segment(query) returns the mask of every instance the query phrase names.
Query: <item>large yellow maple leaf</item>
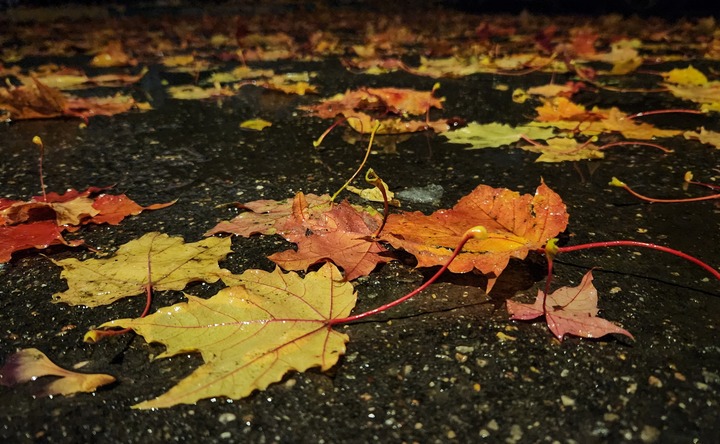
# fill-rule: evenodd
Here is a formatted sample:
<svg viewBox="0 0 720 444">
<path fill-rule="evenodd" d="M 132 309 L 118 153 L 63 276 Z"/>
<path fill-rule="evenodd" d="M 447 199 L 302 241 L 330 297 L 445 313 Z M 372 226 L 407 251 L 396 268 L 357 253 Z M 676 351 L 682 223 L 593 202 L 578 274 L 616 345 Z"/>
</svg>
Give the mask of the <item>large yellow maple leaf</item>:
<svg viewBox="0 0 720 444">
<path fill-rule="evenodd" d="M 357 301 L 352 284 L 342 281 L 342 275 L 334 265 L 327 263 L 316 272 L 308 273 L 304 279 L 292 272 L 285 274 L 276 268 L 273 272 L 249 270 L 226 281 L 237 285 L 223 289 L 209 300 L 188 295 L 188 301 L 164 308 L 145 318 L 116 320 L 100 326 L 131 328 L 150 342 L 160 342 L 168 348 L 158 358 L 196 351 L 201 353 L 204 364 L 164 394 L 134 406 L 141 409 L 162 408 L 180 404 L 190 404 L 204 398 L 223 396 L 239 399 L 280 380 L 286 372 L 293 370 L 301 371 L 318 366 L 324 371 L 333 366 L 344 352 L 348 336 L 332 329 L 328 321 L 348 316 Z"/>
</svg>

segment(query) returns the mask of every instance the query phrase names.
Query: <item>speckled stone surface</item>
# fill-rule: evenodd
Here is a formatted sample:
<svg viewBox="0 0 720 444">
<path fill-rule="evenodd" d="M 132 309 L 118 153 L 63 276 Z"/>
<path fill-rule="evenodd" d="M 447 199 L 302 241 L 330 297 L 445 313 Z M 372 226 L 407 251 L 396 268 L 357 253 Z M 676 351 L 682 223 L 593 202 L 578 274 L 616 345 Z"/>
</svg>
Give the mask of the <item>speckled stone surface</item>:
<svg viewBox="0 0 720 444">
<path fill-rule="evenodd" d="M 329 443 L 352 442 L 550 442 L 566 443 L 621 442 L 716 442 L 720 436 L 720 346 L 717 342 L 720 284 L 694 265 L 662 253 L 625 249 L 581 251 L 558 258 L 553 285 L 574 285 L 593 266 L 601 316 L 622 324 L 637 340 L 614 336 L 596 340 L 555 340 L 542 322 L 510 322 L 503 302 L 509 297 L 530 302 L 544 284 L 545 260 L 538 255 L 510 265 L 489 296 L 482 291 L 486 280 L 478 275 L 445 276 L 425 293 L 388 312 L 339 329 L 351 336 L 346 355 L 329 372 L 292 373 L 265 391 L 237 401 L 219 398 L 157 411 L 137 411 L 129 406 L 164 392 L 201 362 L 196 354 L 152 361 L 163 349 L 131 334 L 92 345 L 81 342 L 85 331 L 110 319 L 136 316 L 142 309 L 142 297 L 91 310 L 51 303 L 51 295 L 66 288 L 50 259 L 93 257 L 89 250 L 54 247 L 42 253 L 18 252 L 10 263 L 0 265 L 0 362 L 17 349 L 37 346 L 63 367 L 88 360 L 83 370 L 112 373 L 119 381 L 95 394 L 33 399 L 31 386 L 0 387 L 0 442 L 80 442 Z M 255 90 L 220 101 L 176 101 L 157 92 L 165 75 L 154 66 L 141 86 L 155 95 L 154 111 L 93 118 L 85 129 L 69 119 L 19 122 L 0 126 L 0 181 L 4 197 L 23 198 L 39 191 L 33 135 L 41 135 L 46 143 L 45 180 L 51 190 L 110 185 L 144 205 L 178 199 L 176 205 L 128 219 L 117 227 L 95 226 L 81 230 L 86 243 L 108 251 L 147 232 L 160 231 L 195 241 L 217 222 L 238 214 L 230 202 L 286 198 L 296 192 L 331 193 L 352 173 L 364 155 L 364 140 L 354 144 L 343 141 L 341 129 L 330 134 L 319 150 L 312 143 L 330 122 L 300 116 L 295 107 L 315 99 Z M 570 226 L 561 239 L 566 244 L 630 238 L 672 246 L 719 266 L 720 208 L 713 202 L 667 205 L 641 203 L 607 182 L 615 175 L 648 195 L 683 197 L 706 191 L 681 189 L 683 172 L 691 169 L 703 181 L 717 180 L 720 150 L 678 137 L 663 141 L 673 154 L 633 146 L 609 149 L 604 160 L 541 164 L 533 162 L 536 155 L 516 149 L 466 150 L 437 136 L 416 134 L 397 144 L 395 153 L 375 152 L 368 162 L 394 190 L 432 190 L 432 198 L 405 201 L 402 209 L 428 212 L 449 207 L 480 183 L 531 193 L 542 179 L 563 197 L 570 214 Z M 445 115 L 480 121 L 522 121 L 532 114 L 532 106 L 507 109 L 507 98 L 493 89 L 499 82 L 513 88 L 549 82 L 550 74 L 535 73 L 521 77 L 476 75 L 460 79 L 441 79 Z M 373 76 L 350 73 L 336 59 L 320 62 L 281 62 L 264 64 L 273 69 L 318 71 L 315 82 L 325 96 L 361 85 L 430 89 L 436 80 L 399 73 Z M 419 285 L 431 272 L 413 268 L 412 258 L 403 256 L 357 282 L 358 312 L 391 301 Z M 266 256 L 289 245 L 276 237 L 233 238 L 233 252 L 222 265 L 234 271 L 274 267 Z M 599 95 L 598 104 L 635 112 L 678 105 L 652 97 Z M 717 112 L 700 118 L 658 116 L 646 120 L 663 127 L 720 130 Z M 273 127 L 260 133 L 239 129 L 239 123 L 256 116 L 273 121 Z M 220 289 L 219 284 L 191 284 L 185 291 L 206 298 Z M 182 301 L 182 292 L 157 292 L 154 308 Z M 716 73 L 720 66 L 708 62 L 702 65 Z"/>
</svg>

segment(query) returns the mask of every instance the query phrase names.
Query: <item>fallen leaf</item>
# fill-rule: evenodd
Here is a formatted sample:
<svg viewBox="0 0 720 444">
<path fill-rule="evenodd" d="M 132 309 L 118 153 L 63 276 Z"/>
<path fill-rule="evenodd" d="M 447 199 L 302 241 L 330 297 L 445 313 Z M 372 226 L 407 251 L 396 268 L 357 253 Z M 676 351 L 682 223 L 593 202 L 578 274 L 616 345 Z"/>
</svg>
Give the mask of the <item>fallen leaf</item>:
<svg viewBox="0 0 720 444">
<path fill-rule="evenodd" d="M 172 86 L 168 88 L 168 92 L 172 98 L 182 100 L 194 100 L 221 97 L 228 97 L 236 94 L 230 89 L 226 87 L 222 87 L 219 85 L 206 88 L 194 85 L 182 85 L 180 86 Z"/>
<path fill-rule="evenodd" d="M 418 91 L 410 89 L 394 88 L 362 88 L 331 97 L 316 105 L 304 106 L 300 108 L 315 116 L 329 119 L 341 116 L 347 119 L 347 124 L 359 133 L 369 133 L 373 131 L 376 121 L 380 125 L 376 132 L 378 134 L 390 134 L 416 132 L 431 129 L 437 132 L 442 132 L 451 129 L 446 120 L 408 120 L 408 116 L 426 115 L 431 108 L 442 109 L 442 99 L 434 97 L 434 90 L 428 91 Z"/>
<path fill-rule="evenodd" d="M 497 123 L 481 124 L 474 122 L 470 122 L 467 126 L 451 131 L 444 133 L 443 136 L 447 138 L 450 143 L 471 145 L 467 149 L 474 149 L 494 147 L 498 147 L 511 144 L 521 140 L 523 135 L 524 136 L 534 140 L 543 140 L 551 138 L 555 136 L 553 128 L 541 128 L 533 126 L 520 126 L 514 127 L 510 125 Z"/>
<path fill-rule="evenodd" d="M 94 56 L 90 63 L 91 66 L 103 68 L 125 66 L 135 66 L 138 62 L 126 52 L 122 43 L 118 40 L 114 40 L 107 43 L 107 44 L 103 50 Z"/>
<path fill-rule="evenodd" d="M 524 259 L 529 251 L 543 247 L 547 241 L 564 230 L 568 222 L 568 215 L 564 204 L 559 196 L 542 182 L 534 195 L 522 195 L 513 191 L 481 185 L 459 201 L 451 210 L 439 210 L 428 216 L 418 212 L 413 212 L 390 215 L 381 238 L 396 248 L 401 248 L 416 256 L 419 268 L 444 264 L 468 228 L 480 225 L 488 229 L 487 239 L 473 239 L 467 242 L 458 256 L 449 266 L 450 272 L 463 273 L 476 269 L 488 276 L 488 292 L 492 287 L 496 279 L 507 265 L 510 258 Z"/>
<path fill-rule="evenodd" d="M 78 246 L 84 242 L 80 240 L 70 241 L 65 240 L 62 235 L 62 227 L 60 227 L 52 221 L 40 221 L 35 223 L 6 226 L 0 226 L 0 263 L 4 263 L 10 261 L 12 253 L 32 248 L 39 249 L 45 249 L 52 245 L 57 245 L 61 244 L 69 246 Z"/>
<path fill-rule="evenodd" d="M 329 320 L 346 317 L 355 305 L 356 299 L 352 284 L 343 281 L 339 271 L 333 264 L 326 264 L 316 272 L 310 272 L 303 279 L 293 272 L 284 274 L 277 269 L 271 273 L 259 270 L 249 270 L 235 278 L 240 285 L 226 288 L 207 300 L 188 295 L 188 301 L 164 308 L 144 318 L 118 320 L 106 323 L 101 327 L 116 327 L 131 328 L 149 342 L 160 342 L 168 348 L 156 358 L 164 358 L 195 351 L 200 352 L 205 363 L 165 393 L 154 399 L 133 406 L 142 409 L 170 407 L 179 404 L 191 404 L 201 399 L 218 396 L 239 399 L 282 379 L 283 375 L 292 370 L 301 371 L 318 366 L 323 370 L 332 368 L 344 352 L 348 337 L 328 325 Z"/>
<path fill-rule="evenodd" d="M 384 263 L 390 260 L 385 249 L 377 242 L 371 238 L 380 225 L 380 219 L 371 217 L 358 211 L 345 200 L 312 219 L 289 219 L 285 228 L 286 232 L 303 233 L 287 239 L 297 243 L 297 251 L 291 249 L 270 255 L 269 259 L 287 270 L 304 270 L 316 263 L 329 260 L 342 268 L 348 281 L 370 274 L 379 263 Z M 288 226 L 297 224 L 298 229 L 288 230 Z"/>
<path fill-rule="evenodd" d="M 319 195 L 298 193 L 295 198 L 278 201 L 274 200 L 260 200 L 238 205 L 243 209 L 250 210 L 240 214 L 229 221 L 222 221 L 205 233 L 205 237 L 220 233 L 230 233 L 246 237 L 256 234 L 278 234 L 285 237 L 286 233 L 283 227 L 293 211 L 293 207 L 298 199 L 302 199 L 305 203 L 299 203 L 300 211 L 309 211 L 308 217 L 312 217 L 312 213 L 325 211 L 330 205 L 330 195 Z"/>
<path fill-rule="evenodd" d="M 708 85 L 708 78 L 700 71 L 695 68 L 690 64 L 688 67 L 683 69 L 679 68 L 673 69 L 667 72 L 661 72 L 660 75 L 664 78 L 666 82 L 678 85 Z"/>
<path fill-rule="evenodd" d="M 72 305 L 81 305 L 92 307 L 110 304 L 120 299 L 144 293 L 148 284 L 155 290 L 181 290 L 190 282 L 196 281 L 215 282 L 224 274 L 230 273 L 218 266 L 218 261 L 224 259 L 230 251 L 230 238 L 209 238 L 199 242 L 186 244 L 181 237 L 173 237 L 157 232 L 152 232 L 121 246 L 112 257 L 105 259 L 89 259 L 81 262 L 74 257 L 52 262 L 64 268 L 60 276 L 68 281 L 68 290 L 53 295 L 54 302 L 62 302 Z"/>
<path fill-rule="evenodd" d="M 257 119 L 252 119 L 244 121 L 240 123 L 240 128 L 248 129 L 257 131 L 261 131 L 268 127 L 272 126 L 272 123 L 260 118 L 255 118 Z"/>
<path fill-rule="evenodd" d="M 385 200 L 382 193 L 378 187 L 367 188 L 361 189 L 350 185 L 346 187 L 347 191 L 354 193 L 366 200 L 373 202 L 384 202 Z M 400 207 L 400 202 L 394 198 L 395 193 L 389 190 L 388 184 L 381 180 L 381 183 L 384 189 L 388 204 L 393 206 Z"/>
<path fill-rule="evenodd" d="M 547 145 L 537 144 L 524 145 L 520 147 L 524 150 L 542 154 L 534 162 L 551 162 L 574 161 L 588 159 L 600 159 L 604 157 L 604 153 L 598 146 L 591 143 L 578 143 L 574 138 L 566 138 L 557 137 L 546 140 Z"/>
<path fill-rule="evenodd" d="M 688 131 L 684 132 L 683 135 L 685 139 L 695 139 L 700 141 L 701 143 L 708 144 L 720 149 L 720 132 L 713 131 L 707 130 L 703 127 L 701 127 L 700 132 Z"/>
<path fill-rule="evenodd" d="M 11 387 L 19 384 L 23 384 L 47 376 L 57 376 L 61 378 L 46 384 L 36 396 L 63 395 L 70 395 L 81 392 L 94 392 L 98 387 L 109 384 L 116 380 L 113 376 L 105 374 L 87 374 L 66 370 L 56 365 L 40 350 L 33 348 L 21 350 L 7 358 L 4 365 L 0 369 L 0 385 Z"/>
<path fill-rule="evenodd" d="M 531 320 L 544 315 L 548 326 L 555 336 L 561 341 L 566 334 L 587 338 L 598 338 L 613 333 L 622 334 L 634 339 L 628 331 L 607 320 L 596 317 L 598 312 L 597 303 L 597 291 L 592 282 L 592 273 L 590 270 L 583 278 L 579 286 L 575 287 L 562 287 L 545 297 L 543 291 L 539 289 L 537 298 L 533 304 L 525 304 L 509 300 L 507 302 L 507 308 L 513 320 Z"/>
</svg>

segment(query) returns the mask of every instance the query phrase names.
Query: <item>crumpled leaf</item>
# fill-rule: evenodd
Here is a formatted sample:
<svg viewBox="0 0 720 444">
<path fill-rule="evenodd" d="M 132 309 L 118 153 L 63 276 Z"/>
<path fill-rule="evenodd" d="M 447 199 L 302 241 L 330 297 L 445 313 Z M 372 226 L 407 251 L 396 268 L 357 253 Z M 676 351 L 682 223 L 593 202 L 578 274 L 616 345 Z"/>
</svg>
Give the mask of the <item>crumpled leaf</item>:
<svg viewBox="0 0 720 444">
<path fill-rule="evenodd" d="M 49 87 L 33 76 L 31 79 L 23 78 L 24 85 L 16 86 L 0 87 L 0 115 L 5 114 L 5 120 L 45 119 L 63 116 L 73 116 L 85 119 L 97 115 L 109 116 L 125 112 L 136 107 L 143 107 L 131 97 L 119 94 L 109 97 L 91 97 L 83 98 L 66 95 L 57 89 Z"/>
<path fill-rule="evenodd" d="M 199 242 L 186 244 L 181 237 L 171 237 L 166 234 L 151 232 L 140 238 L 122 245 L 112 257 L 105 259 L 89 259 L 81 262 L 74 257 L 52 262 L 64 268 L 60 276 L 68 281 L 68 290 L 53 295 L 54 302 L 62 302 L 72 305 L 81 305 L 92 307 L 110 304 L 120 299 L 144 293 L 148 284 L 155 290 L 181 290 L 190 282 L 196 281 L 215 282 L 223 275 L 230 272 L 219 267 L 218 261 L 224 259 L 230 251 L 230 238 L 209 238 Z"/>
<path fill-rule="evenodd" d="M 293 212 L 293 204 L 299 199 L 301 194 L 306 203 L 305 208 L 299 211 L 307 211 L 309 217 L 316 213 L 326 211 L 330 205 L 330 195 L 319 195 L 299 193 L 295 198 L 280 200 L 260 200 L 238 205 L 239 207 L 250 211 L 241 213 L 230 221 L 222 221 L 205 233 L 205 237 L 220 233 L 230 233 L 246 237 L 256 234 L 278 234 L 285 237 L 287 233 L 284 227 L 287 220 Z"/>
<path fill-rule="evenodd" d="M 463 273 L 476 269 L 488 276 L 488 292 L 511 258 L 524 259 L 529 251 L 543 247 L 547 241 L 565 229 L 568 222 L 566 208 L 560 197 L 542 182 L 534 195 L 522 194 L 506 189 L 496 189 L 482 184 L 448 210 L 439 210 L 428 216 L 418 212 L 414 212 L 390 215 L 381 238 L 396 248 L 401 248 L 416 256 L 419 268 L 444 264 L 468 228 L 480 225 L 488 229 L 487 239 L 472 239 L 465 244 L 462 251 L 449 266 L 450 272 Z"/>
<path fill-rule="evenodd" d="M 342 267 L 347 281 L 370 274 L 379 263 L 388 262 L 390 258 L 382 254 L 387 252 L 380 244 L 371 238 L 380 225 L 380 220 L 359 212 L 345 200 L 339 204 L 311 219 L 307 219 L 294 212 L 294 218 L 288 219 L 285 232 L 302 233 L 288 239 L 297 244 L 297 251 L 291 249 L 270 255 L 269 259 L 287 270 L 305 270 L 312 265 L 319 262 L 329 260 Z M 296 224 L 298 228 L 291 230 L 286 228 Z"/>
<path fill-rule="evenodd" d="M 384 256 L 385 249 L 371 237 L 380 225 L 381 219 L 376 211 L 351 205 L 345 202 L 335 205 L 331 204 L 329 196 L 305 195 L 299 192 L 293 200 L 275 201 L 264 200 L 244 204 L 243 207 L 253 211 L 242 213 L 230 221 L 221 222 L 205 234 L 209 235 L 225 232 L 246 236 L 254 234 L 279 234 L 289 241 L 298 244 L 298 251 L 289 250 L 271 255 L 269 258 L 282 267 L 289 270 L 304 270 L 311 265 L 324 260 L 330 260 L 344 269 L 346 279 L 351 280 L 370 273 L 378 263 L 386 262 L 390 259 Z"/>
<path fill-rule="evenodd" d="M 188 295 L 188 301 L 164 308 L 144 318 L 115 320 L 101 326 L 131 328 L 148 341 L 163 343 L 168 349 L 157 358 L 164 358 L 195 351 L 200 353 L 205 363 L 168 391 L 156 398 L 133 406 L 140 409 L 163 408 L 179 404 L 191 404 L 203 398 L 222 396 L 237 399 L 247 396 L 255 390 L 263 390 L 270 384 L 281 380 L 284 374 L 292 370 L 301 371 L 318 366 L 323 370 L 331 369 L 345 351 L 348 336 L 332 329 L 327 321 L 348 316 L 357 301 L 352 284 L 343 281 L 338 269 L 333 264 L 325 264 L 319 271 L 308 273 L 303 279 L 293 272 L 285 274 L 278 269 L 270 273 L 259 270 L 250 270 L 233 278 L 238 285 L 226 288 L 207 300 Z"/>
<path fill-rule="evenodd" d="M 530 320 L 545 315 L 548 326 L 555 336 L 561 341 L 566 334 L 587 338 L 598 338 L 613 333 L 622 334 L 634 339 L 628 331 L 607 320 L 597 317 L 598 312 L 597 303 L 597 291 L 592 282 L 592 273 L 590 270 L 583 278 L 579 286 L 575 287 L 562 287 L 544 298 L 544 292 L 539 289 L 537 298 L 533 304 L 525 304 L 509 300 L 507 302 L 507 308 L 513 320 Z"/>
<path fill-rule="evenodd" d="M 480 124 L 476 122 L 470 122 L 467 126 L 442 134 L 451 143 L 472 145 L 467 149 L 474 149 L 494 147 L 498 147 L 511 144 L 521 140 L 523 135 L 534 140 L 543 140 L 551 138 L 555 136 L 553 128 L 542 128 L 531 126 L 520 126 L 514 127 L 510 125 L 493 122 L 488 124 Z"/>
<path fill-rule="evenodd" d="M 63 395 L 70 395 L 80 392 L 94 392 L 98 387 L 109 384 L 116 380 L 113 376 L 105 374 L 85 374 L 64 369 L 56 365 L 40 350 L 33 348 L 21 350 L 7 358 L 4 365 L 0 369 L 0 385 L 11 387 L 19 384 L 23 384 L 45 376 L 57 376 L 61 378 L 46 384 L 36 396 Z"/>
</svg>

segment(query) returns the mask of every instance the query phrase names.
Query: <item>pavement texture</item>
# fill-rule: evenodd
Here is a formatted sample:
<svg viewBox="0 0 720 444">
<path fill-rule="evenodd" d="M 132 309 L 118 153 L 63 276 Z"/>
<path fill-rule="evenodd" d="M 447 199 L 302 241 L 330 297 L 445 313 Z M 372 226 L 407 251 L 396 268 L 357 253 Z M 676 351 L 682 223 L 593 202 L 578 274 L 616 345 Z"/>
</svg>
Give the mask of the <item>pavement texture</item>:
<svg viewBox="0 0 720 444">
<path fill-rule="evenodd" d="M 153 360 L 164 348 L 132 333 L 88 345 L 82 337 L 90 328 L 112 319 L 138 316 L 145 301 L 138 297 L 94 309 L 52 303 L 52 295 L 68 287 L 51 259 L 95 257 L 89 249 L 56 247 L 18 252 L 0 268 L 0 364 L 18 349 L 36 347 L 65 369 L 87 360 L 81 371 L 111 373 L 118 381 L 91 394 L 34 398 L 35 383 L 0 388 L 0 441 L 10 443 L 130 442 L 285 443 L 394 442 L 578 442 L 717 442 L 720 437 L 720 347 L 717 342 L 720 284 L 694 264 L 660 252 L 624 248 L 587 250 L 558 257 L 552 285 L 576 285 L 592 267 L 602 316 L 620 324 L 634 335 L 634 341 L 616 334 L 593 340 L 570 337 L 558 342 L 543 322 L 510 321 L 504 302 L 510 298 L 530 302 L 545 283 L 546 262 L 540 253 L 511 263 L 489 295 L 484 292 L 486 280 L 480 274 L 446 275 L 417 297 L 378 316 L 337 328 L 350 336 L 346 354 L 330 371 L 292 372 L 266 390 L 237 401 L 221 397 L 159 410 L 135 410 L 130 406 L 163 393 L 203 362 L 198 353 Z M 139 60 L 149 70 L 140 82 L 120 90 L 152 105 L 152 110 L 81 119 L 69 118 L 12 121 L 0 127 L 2 197 L 22 199 L 38 194 L 37 149 L 30 141 L 38 134 L 45 142 L 44 179 L 50 191 L 111 185 L 143 205 L 178 199 L 174 206 L 128 218 L 116 226 L 87 226 L 68 238 L 79 237 L 105 252 L 154 230 L 196 241 L 211 227 L 240 213 L 232 203 L 287 198 L 297 192 L 332 193 L 358 168 L 368 139 L 340 125 L 316 148 L 312 143 L 333 121 L 304 115 L 297 107 L 356 87 L 398 87 L 429 91 L 439 81 L 445 109 L 433 115 L 470 121 L 518 124 L 532 120 L 538 102 L 516 103 L 510 99 L 514 89 L 579 79 L 572 73 L 531 72 L 521 76 L 490 73 L 437 79 L 401 71 L 373 75 L 344 67 L 342 54 L 309 60 L 248 61 L 249 66 L 282 72 L 313 71 L 318 94 L 299 96 L 248 86 L 233 96 L 200 100 L 178 100 L 167 95 L 167 85 L 192 83 L 194 74 L 170 72 L 156 61 Z M 683 174 L 689 170 L 702 182 L 718 183 L 720 150 L 682 136 L 652 140 L 674 151 L 670 153 L 643 146 L 620 146 L 605 150 L 603 159 L 550 163 L 536 163 L 537 154 L 510 147 L 471 150 L 424 131 L 376 146 L 368 162 L 395 191 L 406 191 L 401 210 L 429 212 L 449 207 L 481 183 L 531 194 L 543 179 L 566 203 L 571 221 L 560 242 L 565 245 L 620 239 L 654 242 L 676 248 L 719 267 L 720 209 L 714 201 L 673 204 L 647 204 L 608 184 L 616 176 L 648 196 L 687 197 L 712 193 L 701 188 L 682 189 Z M 285 31 L 272 8 L 213 5 L 204 11 L 199 7 L 113 10 L 109 18 L 51 19 L 81 33 L 89 23 L 117 30 L 118 16 L 135 18 L 140 28 L 168 31 L 160 23 L 168 17 L 242 17 L 265 33 Z M 399 259 L 356 281 L 357 313 L 390 302 L 421 284 L 434 270 L 414 268 L 414 257 L 400 253 Z M 665 94 L 633 93 L 589 88 L 572 99 L 589 107 L 618 107 L 627 113 L 670 108 L 699 109 L 697 105 Z M 220 265 L 238 273 L 251 268 L 274 269 L 268 255 L 291 246 L 277 236 L 243 238 L 234 236 L 231 255 Z M 707 59 L 672 34 L 660 42 L 672 42 L 679 59 L 645 67 L 659 72 L 691 64 L 713 78 L 720 72 L 718 60 Z M 699 115 L 672 114 L 648 116 L 644 121 L 662 128 L 720 131 L 717 111 Z M 15 64 L 26 69 L 48 62 L 86 68 L 89 55 L 74 52 L 2 61 L 5 68 Z M 389 22 L 417 24 L 417 11 L 390 15 L 344 5 L 368 25 L 381 28 Z M 442 9 L 443 25 L 514 20 Z M 0 16 L 11 33 L 37 24 L 18 20 L 19 8 L 11 6 Z M 152 310 L 185 300 L 181 291 L 155 292 Z M 595 16 L 544 17 L 559 26 L 599 22 Z M 289 2 L 283 20 L 307 21 L 314 13 Z M 223 285 L 194 283 L 184 291 L 204 298 L 214 294 Z M 260 116 L 274 125 L 260 132 L 240 128 L 239 123 Z M 614 86 L 648 88 L 645 74 L 631 75 Z M 30 43 L 7 33 L 0 42 L 5 51 Z M 643 20 L 635 18 L 623 25 L 631 35 Z M 688 22 L 670 22 L 666 28 L 678 32 Z M 421 49 L 404 59 L 418 64 Z M 427 9 L 421 19 L 442 16 Z M 341 29 L 346 37 L 365 30 Z"/>
</svg>

